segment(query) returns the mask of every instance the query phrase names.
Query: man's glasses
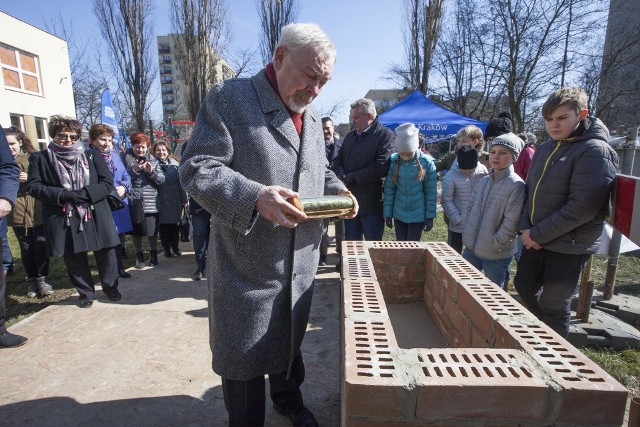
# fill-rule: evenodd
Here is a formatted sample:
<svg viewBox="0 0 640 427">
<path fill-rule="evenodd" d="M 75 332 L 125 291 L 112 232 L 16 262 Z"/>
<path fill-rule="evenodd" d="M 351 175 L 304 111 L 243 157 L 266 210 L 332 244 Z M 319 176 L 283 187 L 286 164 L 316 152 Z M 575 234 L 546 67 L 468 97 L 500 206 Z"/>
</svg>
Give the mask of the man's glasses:
<svg viewBox="0 0 640 427">
<path fill-rule="evenodd" d="M 59 133 L 56 135 L 58 139 L 65 141 L 66 140 L 77 141 L 79 138 L 79 136 L 75 134 Z"/>
</svg>

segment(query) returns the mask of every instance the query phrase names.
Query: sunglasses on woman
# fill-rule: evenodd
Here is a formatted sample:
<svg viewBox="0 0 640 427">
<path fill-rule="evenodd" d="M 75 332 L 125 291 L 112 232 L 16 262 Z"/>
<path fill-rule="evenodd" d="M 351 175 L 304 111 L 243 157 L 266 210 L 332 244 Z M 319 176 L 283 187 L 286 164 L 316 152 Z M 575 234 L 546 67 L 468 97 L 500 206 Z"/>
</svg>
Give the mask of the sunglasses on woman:
<svg viewBox="0 0 640 427">
<path fill-rule="evenodd" d="M 79 136 L 74 134 L 59 133 L 56 135 L 58 139 L 63 140 L 63 141 L 68 139 L 72 141 L 77 141 L 79 138 Z"/>
</svg>

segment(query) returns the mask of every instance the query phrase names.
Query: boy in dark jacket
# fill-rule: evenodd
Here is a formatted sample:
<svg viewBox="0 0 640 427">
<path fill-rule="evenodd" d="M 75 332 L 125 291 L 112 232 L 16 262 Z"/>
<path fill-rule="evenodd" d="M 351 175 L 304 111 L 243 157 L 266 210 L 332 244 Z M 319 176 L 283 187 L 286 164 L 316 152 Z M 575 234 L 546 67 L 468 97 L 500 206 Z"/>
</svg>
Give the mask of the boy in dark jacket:
<svg viewBox="0 0 640 427">
<path fill-rule="evenodd" d="M 563 337 L 568 335 L 570 320 L 570 303 L 576 289 L 581 271 L 590 254 L 596 252 L 618 163 L 617 155 L 607 142 L 609 133 L 604 124 L 596 118 L 588 116 L 587 94 L 578 87 L 560 88 L 549 96 L 542 109 L 547 131 L 551 138 L 537 149 L 526 179 L 527 195 L 519 227 L 524 246 L 515 279 L 515 287 L 528 309 Z"/>
</svg>

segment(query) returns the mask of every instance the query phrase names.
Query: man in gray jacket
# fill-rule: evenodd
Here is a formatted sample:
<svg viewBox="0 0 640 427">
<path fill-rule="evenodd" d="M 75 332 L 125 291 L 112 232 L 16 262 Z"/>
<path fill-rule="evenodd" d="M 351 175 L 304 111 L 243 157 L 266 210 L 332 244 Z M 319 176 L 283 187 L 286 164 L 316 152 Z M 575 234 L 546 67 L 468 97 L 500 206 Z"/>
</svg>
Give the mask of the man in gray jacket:
<svg viewBox="0 0 640 427">
<path fill-rule="evenodd" d="M 525 248 L 518 263 L 515 286 L 524 303 L 531 312 L 565 338 L 568 334 L 570 321 L 570 302 L 576 290 L 581 271 L 589 256 L 597 251 L 610 194 L 618 165 L 618 156 L 608 144 L 608 130 L 599 119 L 587 116 L 588 96 L 581 88 L 567 87 L 552 93 L 543 106 L 542 111 L 548 133 L 551 139 L 540 146 L 534 156 L 526 179 L 527 195 L 519 226 Z"/>
<path fill-rule="evenodd" d="M 187 148 L 182 157 L 180 169 L 181 182 L 188 193 L 212 215 L 210 252 L 207 262 L 209 294 L 210 341 L 213 357 L 213 370 L 221 377 L 230 426 L 258 426 L 264 423 L 265 401 L 265 374 L 269 375 L 271 398 L 276 411 L 289 417 L 295 426 L 314 426 L 318 423 L 303 403 L 300 386 L 304 378 L 304 366 L 300 349 L 307 325 L 313 290 L 312 285 L 319 261 L 319 246 L 322 234 L 321 220 L 305 220 L 306 216 L 286 200 L 293 197 L 311 197 L 349 193 L 328 166 L 320 117 L 310 104 L 330 78 L 335 61 L 335 47 L 326 34 L 315 24 L 294 24 L 283 27 L 271 64 L 251 78 L 226 80 L 212 88 L 200 110 Z"/>
</svg>

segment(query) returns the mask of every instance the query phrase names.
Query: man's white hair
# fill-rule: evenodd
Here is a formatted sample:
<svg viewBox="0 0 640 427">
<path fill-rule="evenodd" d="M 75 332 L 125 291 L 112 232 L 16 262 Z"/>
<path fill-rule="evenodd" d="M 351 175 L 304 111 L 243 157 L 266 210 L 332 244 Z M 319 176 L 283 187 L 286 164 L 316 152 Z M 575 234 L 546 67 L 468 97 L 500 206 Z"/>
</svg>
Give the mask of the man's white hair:
<svg viewBox="0 0 640 427">
<path fill-rule="evenodd" d="M 377 113 L 374 102 L 371 100 L 366 98 L 362 98 L 355 101 L 351 104 L 350 108 L 353 109 L 357 108 L 361 113 L 367 113 L 371 115 L 373 120 L 377 117 Z"/>
<path fill-rule="evenodd" d="M 334 63 L 336 59 L 336 50 L 334 44 L 328 36 L 317 24 L 309 23 L 297 23 L 284 26 L 281 30 L 281 36 L 276 48 L 281 46 L 286 47 L 289 52 L 295 54 L 303 50 L 313 49 L 323 63 Z M 275 63 L 275 50 L 273 60 Z"/>
</svg>

